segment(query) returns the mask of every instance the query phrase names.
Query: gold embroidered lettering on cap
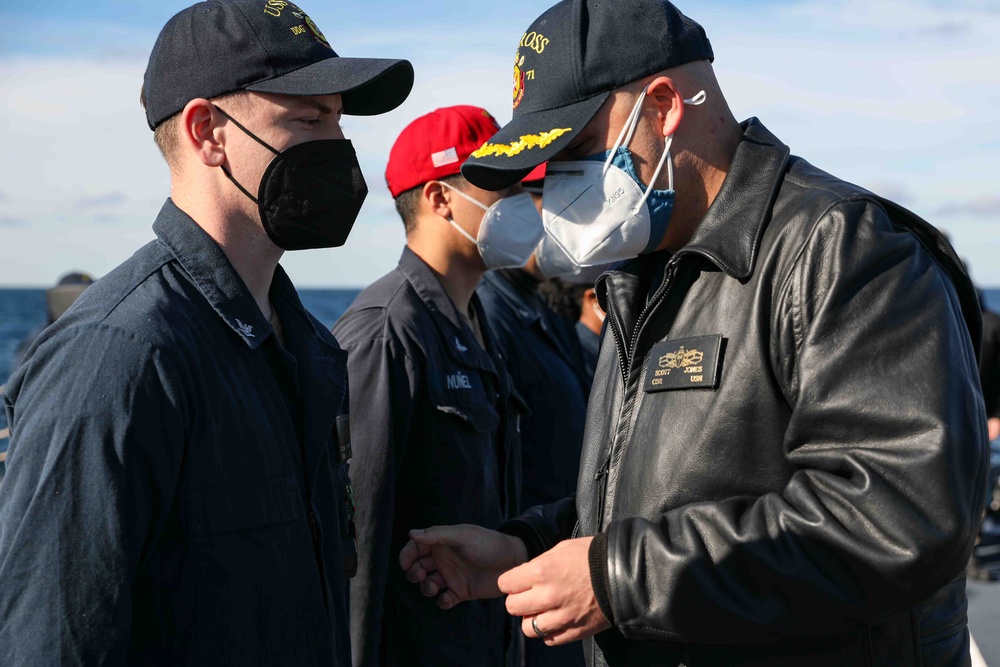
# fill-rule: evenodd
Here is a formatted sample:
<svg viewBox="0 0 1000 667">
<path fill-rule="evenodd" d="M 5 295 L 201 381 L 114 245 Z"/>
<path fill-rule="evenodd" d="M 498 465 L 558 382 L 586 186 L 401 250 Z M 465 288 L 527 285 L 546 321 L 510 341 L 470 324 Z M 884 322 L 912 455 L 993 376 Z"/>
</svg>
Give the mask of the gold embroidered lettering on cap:
<svg viewBox="0 0 1000 667">
<path fill-rule="evenodd" d="M 264 12 L 275 17 L 280 17 L 283 9 L 289 5 L 289 2 L 282 0 L 267 0 L 264 7 Z"/>
<path fill-rule="evenodd" d="M 540 54 L 543 53 L 550 40 L 540 33 L 532 31 L 524 34 L 520 42 L 520 46 L 529 48 Z"/>
</svg>

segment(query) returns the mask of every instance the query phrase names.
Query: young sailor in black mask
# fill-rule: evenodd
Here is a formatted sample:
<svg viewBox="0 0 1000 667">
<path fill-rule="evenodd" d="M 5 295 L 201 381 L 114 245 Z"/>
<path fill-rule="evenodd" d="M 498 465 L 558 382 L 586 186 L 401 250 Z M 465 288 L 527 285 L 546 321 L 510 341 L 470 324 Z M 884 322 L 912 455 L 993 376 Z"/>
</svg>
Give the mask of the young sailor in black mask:
<svg viewBox="0 0 1000 667">
<path fill-rule="evenodd" d="M 171 193 L 153 226 L 157 238 L 85 292 L 71 310 L 46 331 L 13 374 L 4 401 L 12 432 L 7 476 L 0 493 L 0 664 L 130 664 L 351 665 L 346 582 L 353 568 L 350 492 L 346 484 L 347 430 L 337 426 L 346 406 L 346 355 L 324 327 L 304 309 L 278 261 L 285 250 L 340 245 L 348 235 L 365 195 L 364 182 L 339 123 L 341 113 L 373 115 L 390 111 L 408 96 L 414 72 L 407 61 L 340 58 L 305 13 L 291 3 L 256 0 L 209 0 L 184 10 L 168 22 L 155 44 L 143 82 L 146 119 L 171 170 Z M 261 184 L 250 199 L 228 181 Z"/>
</svg>

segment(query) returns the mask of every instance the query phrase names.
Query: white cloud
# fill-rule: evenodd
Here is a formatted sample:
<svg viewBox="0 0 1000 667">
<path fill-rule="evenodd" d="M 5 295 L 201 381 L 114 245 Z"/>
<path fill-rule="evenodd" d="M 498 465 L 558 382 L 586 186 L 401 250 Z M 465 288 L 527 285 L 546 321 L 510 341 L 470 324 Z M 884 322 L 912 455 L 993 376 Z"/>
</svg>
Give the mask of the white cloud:
<svg viewBox="0 0 1000 667">
<path fill-rule="evenodd" d="M 738 117 L 758 116 L 798 153 L 820 167 L 893 197 L 948 230 L 980 281 L 1000 285 L 1000 239 L 976 207 L 951 202 L 982 202 L 993 196 L 998 182 L 1000 82 L 1000 14 L 989 1 L 938 3 L 913 0 L 814 0 L 793 4 L 680 6 L 705 25 L 716 51 L 716 69 Z M 103 274 L 153 236 L 148 228 L 169 188 L 167 173 L 153 144 L 137 99 L 146 58 L 92 57 L 0 58 L 0 140 L 6 159 L 0 162 L 0 256 L 0 284 L 46 284 L 71 266 Z M 502 122 L 510 117 L 510 61 L 518 35 L 539 10 L 520 5 L 499 15 L 491 2 L 491 19 L 485 20 L 472 9 L 449 12 L 448 22 L 379 26 L 340 35 L 325 27 L 341 54 L 409 57 L 416 65 L 416 87 L 407 103 L 384 117 L 346 119 L 346 131 L 357 147 L 371 192 L 346 248 L 288 254 L 282 263 L 300 285 L 365 285 L 394 266 L 404 238 L 382 178 L 389 147 L 405 124 L 437 107 L 462 103 L 484 105 Z M 337 26 L 334 10 L 313 15 L 320 26 Z"/>
<path fill-rule="evenodd" d="M 957 213 L 981 218 L 995 222 L 1000 219 L 1000 196 L 994 195 L 988 195 L 978 198 L 964 201 L 952 202 L 948 204 L 941 209 L 941 213 Z"/>
</svg>

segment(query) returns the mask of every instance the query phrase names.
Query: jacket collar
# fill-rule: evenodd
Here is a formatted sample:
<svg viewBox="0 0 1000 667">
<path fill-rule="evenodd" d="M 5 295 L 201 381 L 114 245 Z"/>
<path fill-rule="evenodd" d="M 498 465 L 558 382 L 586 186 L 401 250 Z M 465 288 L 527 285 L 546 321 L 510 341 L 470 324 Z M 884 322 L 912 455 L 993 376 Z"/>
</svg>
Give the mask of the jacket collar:
<svg viewBox="0 0 1000 667">
<path fill-rule="evenodd" d="M 740 124 L 744 131 L 721 189 L 690 240 L 677 254 L 698 254 L 707 258 L 728 275 L 742 282 L 752 275 L 763 234 L 771 215 L 774 201 L 785 176 L 790 150 L 755 117 Z M 648 289 L 651 269 L 656 265 L 658 253 L 641 256 L 612 269 L 599 276 L 597 290 L 602 307 L 608 311 L 609 287 L 622 294 L 638 293 L 645 296 L 644 289 Z"/>
<path fill-rule="evenodd" d="M 245 284 L 219 246 L 193 219 L 174 204 L 171 199 L 167 199 L 152 226 L 159 242 L 171 252 L 196 287 L 228 326 L 243 339 L 250 348 L 256 350 L 272 332 L 272 327 L 263 315 Z"/>
<path fill-rule="evenodd" d="M 689 242 L 678 253 L 697 253 L 706 257 L 730 276 L 743 282 L 752 275 L 761 239 L 771 215 L 773 205 L 784 176 L 789 158 L 790 150 L 755 117 L 743 122 L 744 135 L 738 146 L 728 173 L 718 194 Z"/>
<path fill-rule="evenodd" d="M 475 367 L 498 375 L 489 353 L 482 348 L 434 273 L 426 263 L 408 247 L 404 247 L 398 267 L 418 296 L 431 313 L 435 323 L 445 341 L 449 356 L 458 363 Z M 470 305 L 474 308 L 479 326 L 488 349 L 492 352 L 496 352 L 496 346 L 490 335 L 485 316 L 477 295 L 474 292 Z"/>
</svg>

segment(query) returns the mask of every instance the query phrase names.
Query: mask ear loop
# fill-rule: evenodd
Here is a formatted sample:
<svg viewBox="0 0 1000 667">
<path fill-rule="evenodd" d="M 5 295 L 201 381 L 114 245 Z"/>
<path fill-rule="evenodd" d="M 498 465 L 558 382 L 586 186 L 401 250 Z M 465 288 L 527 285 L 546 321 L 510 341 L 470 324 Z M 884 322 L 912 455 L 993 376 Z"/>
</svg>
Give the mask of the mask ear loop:
<svg viewBox="0 0 1000 667">
<path fill-rule="evenodd" d="M 263 146 L 276 155 L 281 153 L 275 149 L 251 132 L 245 127 L 221 108 L 213 104 L 214 108 L 243 132 L 258 143 Z M 246 196 L 254 203 L 260 206 L 259 200 L 255 197 L 234 178 L 230 171 L 223 165 L 219 165 L 223 172 L 232 183 Z"/>
<path fill-rule="evenodd" d="M 437 181 L 442 185 L 451 190 L 461 197 L 481 208 L 485 211 L 489 211 L 489 207 L 488 207 L 482 203 L 458 189 L 443 181 Z"/>
<path fill-rule="evenodd" d="M 451 190 L 461 197 L 481 208 L 488 213 L 490 209 L 474 198 L 447 183 L 443 181 L 437 181 L 442 185 Z M 473 244 L 479 247 L 479 241 L 455 222 L 453 218 L 448 218 L 448 222 L 463 236 Z M 480 231 L 482 230 L 482 226 L 480 226 Z"/>
<path fill-rule="evenodd" d="M 224 110 L 216 105 L 213 105 L 220 113 L 248 136 L 267 149 L 276 155 L 281 153 L 251 132 L 239 122 Z"/>
<path fill-rule="evenodd" d="M 652 191 L 665 163 L 668 165 L 668 190 L 674 190 L 674 178 L 672 160 L 670 157 L 670 149 L 672 145 L 673 133 L 665 138 L 665 149 L 648 187 L 642 197 L 633 209 L 632 214 L 634 215 L 643 205 Z M 701 105 L 705 100 L 707 96 L 704 90 L 702 90 L 692 98 L 683 100 L 683 103 L 694 106 Z"/>
<path fill-rule="evenodd" d="M 620 133 L 607 158 L 601 175 L 605 176 L 610 167 L 614 157 L 619 147 L 623 145 L 627 146 L 630 142 L 637 125 L 642 103 L 646 96 L 648 87 L 645 87 L 639 96 L 637 101 L 629 115 Z"/>
</svg>

